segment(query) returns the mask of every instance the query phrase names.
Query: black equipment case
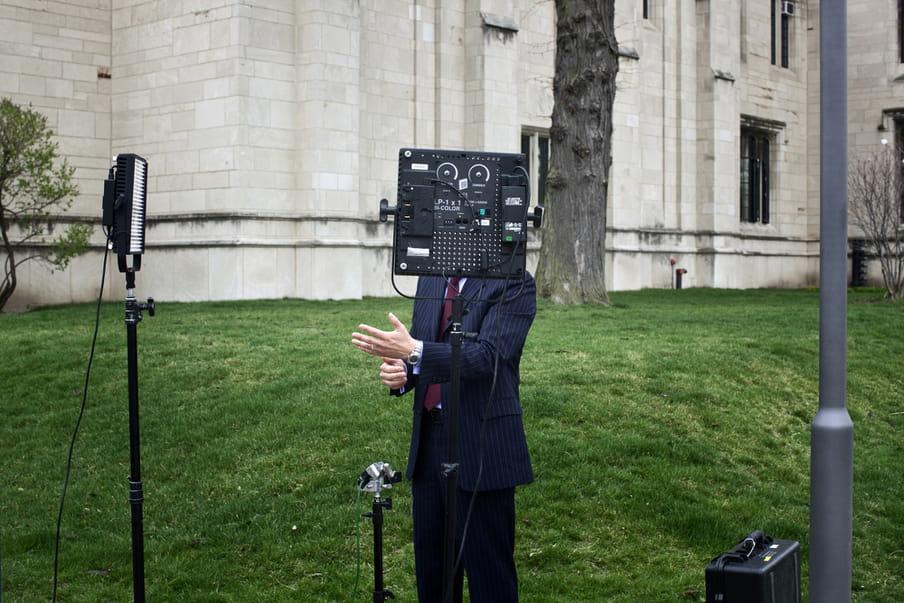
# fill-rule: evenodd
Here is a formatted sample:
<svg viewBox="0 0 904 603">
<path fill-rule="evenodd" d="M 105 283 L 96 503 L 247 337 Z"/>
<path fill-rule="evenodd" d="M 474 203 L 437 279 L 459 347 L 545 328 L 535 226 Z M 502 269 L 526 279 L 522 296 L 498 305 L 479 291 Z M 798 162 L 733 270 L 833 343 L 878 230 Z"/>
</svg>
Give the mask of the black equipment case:
<svg viewBox="0 0 904 603">
<path fill-rule="evenodd" d="M 800 603 L 800 547 L 797 541 L 774 539 L 757 530 L 742 540 L 732 549 L 716 557 L 706 568 L 706 603 Z"/>
</svg>

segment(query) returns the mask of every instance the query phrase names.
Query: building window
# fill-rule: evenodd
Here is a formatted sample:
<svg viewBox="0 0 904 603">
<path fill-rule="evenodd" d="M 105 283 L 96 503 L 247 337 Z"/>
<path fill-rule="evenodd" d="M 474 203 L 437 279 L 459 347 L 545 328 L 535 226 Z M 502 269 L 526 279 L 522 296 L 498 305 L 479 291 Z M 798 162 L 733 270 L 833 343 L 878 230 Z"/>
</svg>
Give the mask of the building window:
<svg viewBox="0 0 904 603">
<path fill-rule="evenodd" d="M 904 63 L 904 0 L 899 0 L 898 5 L 898 16 L 897 20 L 898 24 L 898 36 L 899 58 L 899 62 Z"/>
<path fill-rule="evenodd" d="M 642 0 L 642 15 L 644 19 L 649 19 L 649 0 Z M 904 0 L 901 1 L 904 2 Z"/>
<path fill-rule="evenodd" d="M 773 65 L 779 64 L 782 68 L 789 68 L 790 64 L 791 20 L 794 16 L 796 7 L 794 2 L 786 0 L 769 0 L 771 13 L 771 61 Z"/>
<path fill-rule="evenodd" d="M 904 118 L 896 118 L 894 121 L 894 129 L 895 151 L 899 159 L 898 166 L 900 182 L 904 182 Z M 899 219 L 901 224 L 904 225 L 904 185 L 899 184 L 898 189 L 900 195 L 899 204 Z"/>
<path fill-rule="evenodd" d="M 550 148 L 548 135 L 544 132 L 533 131 L 523 133 L 521 139 L 521 151 L 527 158 L 531 189 L 531 202 L 537 204 L 544 204 L 546 196 L 546 183 L 549 166 L 549 152 Z"/>
<path fill-rule="evenodd" d="M 771 60 L 771 64 L 776 65 L 776 0 L 769 0 L 771 7 L 771 21 L 770 36 Z"/>
<path fill-rule="evenodd" d="M 770 220 L 770 152 L 773 135 L 766 131 L 742 127 L 740 141 L 740 220 L 744 222 L 768 224 Z"/>
</svg>

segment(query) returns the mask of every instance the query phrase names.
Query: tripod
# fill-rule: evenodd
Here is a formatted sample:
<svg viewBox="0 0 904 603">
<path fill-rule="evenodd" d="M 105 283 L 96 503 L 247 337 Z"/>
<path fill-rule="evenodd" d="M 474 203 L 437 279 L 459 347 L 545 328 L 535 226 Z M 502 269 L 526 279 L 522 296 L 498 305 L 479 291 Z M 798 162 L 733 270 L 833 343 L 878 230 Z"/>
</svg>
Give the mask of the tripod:
<svg viewBox="0 0 904 603">
<path fill-rule="evenodd" d="M 383 509 L 392 510 L 392 498 L 381 499 L 381 493 L 383 489 L 392 487 L 392 483 L 401 481 L 401 474 L 393 470 L 388 463 L 378 462 L 369 466 L 359 478 L 359 490 L 375 493 L 372 511 L 362 516 L 371 518 L 374 529 L 374 582 L 373 599 L 374 603 L 382 603 L 388 598 L 394 599 L 393 593 L 384 587 L 383 578 L 383 558 L 382 541 Z"/>
<path fill-rule="evenodd" d="M 139 303 L 134 296 L 135 280 L 135 268 L 129 268 L 125 271 L 127 294 L 125 305 L 125 320 L 127 335 L 127 350 L 129 410 L 130 452 L 129 501 L 131 508 L 133 587 L 135 603 L 145 603 L 143 524 L 143 488 L 141 480 L 138 383 L 137 324 L 142 319 L 141 310 L 147 310 L 150 316 L 154 316 L 156 310 L 153 298 L 148 298 L 147 303 Z"/>
</svg>

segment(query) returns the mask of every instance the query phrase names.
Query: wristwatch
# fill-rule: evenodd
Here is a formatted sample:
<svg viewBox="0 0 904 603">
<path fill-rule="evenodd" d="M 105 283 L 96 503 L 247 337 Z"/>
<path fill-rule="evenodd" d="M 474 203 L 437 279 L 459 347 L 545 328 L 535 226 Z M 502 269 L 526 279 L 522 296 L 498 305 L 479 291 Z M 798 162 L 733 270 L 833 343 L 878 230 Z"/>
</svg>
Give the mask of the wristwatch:
<svg viewBox="0 0 904 603">
<path fill-rule="evenodd" d="M 420 362 L 423 346 L 423 341 L 417 340 L 413 349 L 409 354 L 407 358 L 408 365 L 414 366 Z"/>
</svg>

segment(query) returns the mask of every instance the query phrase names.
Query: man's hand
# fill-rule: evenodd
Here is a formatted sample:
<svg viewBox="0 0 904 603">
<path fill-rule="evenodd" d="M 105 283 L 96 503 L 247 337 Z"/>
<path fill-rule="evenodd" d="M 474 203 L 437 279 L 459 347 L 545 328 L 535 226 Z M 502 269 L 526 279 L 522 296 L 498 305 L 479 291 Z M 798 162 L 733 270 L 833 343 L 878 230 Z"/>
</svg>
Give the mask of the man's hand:
<svg viewBox="0 0 904 603">
<path fill-rule="evenodd" d="M 405 361 L 398 359 L 383 357 L 383 362 L 380 367 L 380 378 L 383 384 L 392 390 L 399 390 L 407 383 L 407 367 Z"/>
<path fill-rule="evenodd" d="M 395 328 L 391 331 L 384 331 L 365 324 L 359 325 L 359 329 L 365 333 L 354 332 L 352 343 L 363 352 L 386 359 L 406 359 L 415 346 L 416 340 L 411 337 L 406 326 L 392 313 L 388 313 L 389 322 Z"/>
</svg>

